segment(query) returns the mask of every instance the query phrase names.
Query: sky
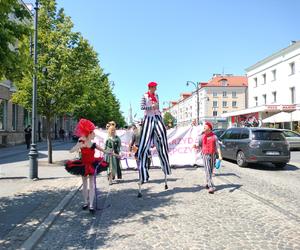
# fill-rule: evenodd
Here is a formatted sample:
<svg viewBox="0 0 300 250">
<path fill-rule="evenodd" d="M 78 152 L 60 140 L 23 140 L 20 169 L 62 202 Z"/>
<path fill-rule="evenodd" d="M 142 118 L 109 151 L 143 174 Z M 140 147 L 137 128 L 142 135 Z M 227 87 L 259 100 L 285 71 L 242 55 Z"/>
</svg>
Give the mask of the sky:
<svg viewBox="0 0 300 250">
<path fill-rule="evenodd" d="M 181 92 L 189 92 L 194 90 L 194 86 L 186 86 L 186 81 L 203 82 L 209 81 L 214 73 L 221 73 L 239 75 L 246 75 L 245 69 L 268 56 L 290 45 L 291 40 L 300 40 L 300 0 L 294 0 L 57 0 L 58 8 L 64 8 L 67 15 L 71 17 L 74 24 L 74 31 L 79 31 L 91 44 L 99 55 L 100 65 L 109 76 L 109 80 L 114 82 L 114 92 L 120 102 L 123 114 L 127 119 L 130 103 L 136 118 L 141 117 L 140 104 L 141 97 L 147 90 L 147 82 L 154 81 L 158 83 L 157 92 L 159 96 L 161 107 L 167 107 L 170 100 L 179 100 Z"/>
</svg>

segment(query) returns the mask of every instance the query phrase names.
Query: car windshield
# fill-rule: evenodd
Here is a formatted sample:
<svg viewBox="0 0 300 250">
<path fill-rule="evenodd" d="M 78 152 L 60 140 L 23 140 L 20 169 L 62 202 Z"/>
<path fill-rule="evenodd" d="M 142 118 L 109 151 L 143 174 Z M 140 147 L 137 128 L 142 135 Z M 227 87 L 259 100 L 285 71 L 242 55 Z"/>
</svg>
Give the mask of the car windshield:
<svg viewBox="0 0 300 250">
<path fill-rule="evenodd" d="M 253 137 L 251 137 L 255 140 L 259 140 L 274 141 L 284 141 L 285 139 L 282 132 L 280 131 L 274 131 L 260 130 L 256 130 L 254 131 L 253 132 Z"/>
</svg>

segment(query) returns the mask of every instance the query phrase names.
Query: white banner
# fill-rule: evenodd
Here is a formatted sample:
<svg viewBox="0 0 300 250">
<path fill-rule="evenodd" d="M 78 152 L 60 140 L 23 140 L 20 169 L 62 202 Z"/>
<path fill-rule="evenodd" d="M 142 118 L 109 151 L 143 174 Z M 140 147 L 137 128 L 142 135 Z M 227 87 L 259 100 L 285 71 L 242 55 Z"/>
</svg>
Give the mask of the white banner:
<svg viewBox="0 0 300 250">
<path fill-rule="evenodd" d="M 202 165 L 202 160 L 199 153 L 192 147 L 197 144 L 199 136 L 200 136 L 203 129 L 203 126 L 188 126 L 186 127 L 175 128 L 167 130 L 168 143 L 169 147 L 169 156 L 170 164 L 176 166 L 193 165 L 195 164 Z M 127 160 L 122 160 L 122 168 L 136 168 L 136 162 L 134 158 L 129 151 L 129 145 L 133 132 L 128 130 L 116 130 L 117 134 L 121 140 L 121 152 L 122 158 L 126 158 Z M 104 148 L 104 144 L 107 137 L 107 130 L 97 129 L 95 132 L 96 136 L 94 140 L 97 144 Z M 155 166 L 160 166 L 160 162 L 156 148 L 153 145 L 150 150 L 152 157 L 152 164 Z M 100 152 L 96 152 L 96 156 L 99 156 Z"/>
</svg>

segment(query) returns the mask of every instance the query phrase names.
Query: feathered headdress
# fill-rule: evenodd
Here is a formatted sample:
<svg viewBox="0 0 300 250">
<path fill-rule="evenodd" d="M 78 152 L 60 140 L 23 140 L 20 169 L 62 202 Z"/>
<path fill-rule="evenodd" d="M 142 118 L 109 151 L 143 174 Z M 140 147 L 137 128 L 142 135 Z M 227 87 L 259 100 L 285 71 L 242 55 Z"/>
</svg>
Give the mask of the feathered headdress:
<svg viewBox="0 0 300 250">
<path fill-rule="evenodd" d="M 80 137 L 83 136 L 87 136 L 92 132 L 94 131 L 96 127 L 95 126 L 90 120 L 84 119 L 80 119 L 80 120 L 77 125 L 74 132 L 75 134 L 76 135 Z"/>
</svg>

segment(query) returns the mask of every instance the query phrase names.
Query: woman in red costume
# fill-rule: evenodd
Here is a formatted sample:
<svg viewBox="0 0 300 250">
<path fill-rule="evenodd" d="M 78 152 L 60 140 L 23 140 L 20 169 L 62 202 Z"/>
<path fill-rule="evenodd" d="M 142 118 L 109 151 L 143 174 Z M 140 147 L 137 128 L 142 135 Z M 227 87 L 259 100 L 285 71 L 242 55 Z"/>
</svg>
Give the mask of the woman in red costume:
<svg viewBox="0 0 300 250">
<path fill-rule="evenodd" d="M 91 213 L 95 212 L 94 206 L 95 190 L 95 184 L 93 178 L 95 171 L 97 165 L 97 172 L 106 170 L 108 164 L 102 160 L 104 158 L 95 158 L 95 148 L 103 152 L 105 150 L 92 142 L 95 136 L 94 132 L 95 126 L 92 122 L 86 119 L 80 119 L 75 129 L 75 134 L 79 137 L 78 143 L 69 151 L 72 152 L 79 151 L 80 155 L 80 159 L 78 160 L 68 161 L 65 166 L 67 171 L 72 174 L 81 175 L 83 184 L 82 190 L 84 201 L 82 208 L 84 210 L 89 209 Z"/>
</svg>

